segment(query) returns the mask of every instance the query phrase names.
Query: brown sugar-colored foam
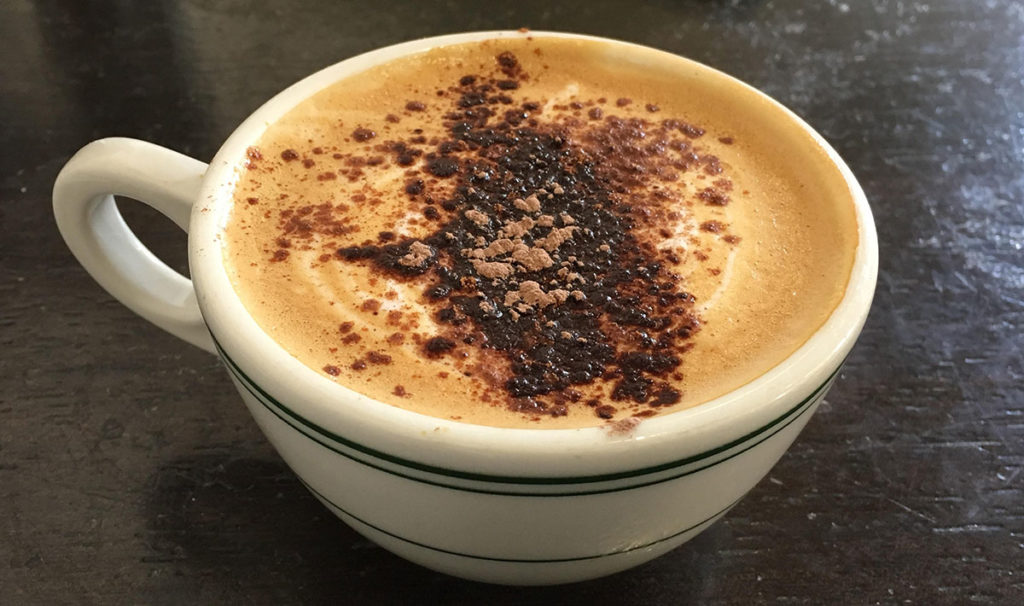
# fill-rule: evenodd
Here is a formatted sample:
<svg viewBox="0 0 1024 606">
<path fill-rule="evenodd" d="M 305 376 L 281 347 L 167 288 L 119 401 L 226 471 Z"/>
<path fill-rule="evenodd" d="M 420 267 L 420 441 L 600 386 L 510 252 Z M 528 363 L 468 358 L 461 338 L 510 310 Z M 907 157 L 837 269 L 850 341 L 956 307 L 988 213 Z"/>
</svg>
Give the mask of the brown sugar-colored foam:
<svg viewBox="0 0 1024 606">
<path fill-rule="evenodd" d="M 235 206 L 225 232 L 226 264 L 242 300 L 264 330 L 310 368 L 376 399 L 429 415 L 488 425 L 548 428 L 578 427 L 662 414 L 704 402 L 754 379 L 794 351 L 823 323 L 842 296 L 850 272 L 857 234 L 850 197 L 837 171 L 809 137 L 764 117 L 765 101 L 736 85 L 704 80 L 673 58 L 650 51 L 610 51 L 603 43 L 543 39 L 494 41 L 437 49 L 369 70 L 314 95 L 268 129 L 240 167 Z"/>
</svg>

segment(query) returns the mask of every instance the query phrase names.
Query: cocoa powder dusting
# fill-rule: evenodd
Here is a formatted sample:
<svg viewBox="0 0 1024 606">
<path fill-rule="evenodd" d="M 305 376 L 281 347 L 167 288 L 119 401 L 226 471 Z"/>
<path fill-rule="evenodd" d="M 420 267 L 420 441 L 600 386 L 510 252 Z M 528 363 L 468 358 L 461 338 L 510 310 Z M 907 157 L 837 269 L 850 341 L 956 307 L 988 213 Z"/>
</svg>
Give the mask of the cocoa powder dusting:
<svg viewBox="0 0 1024 606">
<path fill-rule="evenodd" d="M 401 139 L 374 144 L 380 163 L 405 167 L 404 191 L 431 222 L 422 222 L 434 231 L 415 240 L 381 231 L 376 242 L 338 248 L 330 258 L 336 262 L 363 264 L 397 279 L 420 284 L 441 333 L 431 337 L 413 332 L 411 337 L 425 357 L 459 355 L 458 341 L 491 350 L 508 362 L 502 385 L 510 409 L 531 416 L 568 414 L 570 404 L 591 411 L 602 419 L 613 419 L 622 407 L 635 411 L 674 404 L 682 397 L 667 381 L 682 366 L 686 341 L 701 325 L 682 279 L 663 265 L 659 252 L 636 236 L 640 227 L 654 233 L 682 199 L 649 184 L 675 182 L 684 171 L 699 170 L 720 175 L 724 169 L 716 157 L 706 155 L 691 142 L 706 133 L 702 128 L 677 119 L 657 120 L 613 115 L 625 109 L 600 109 L 589 99 L 563 111 L 544 109 L 536 100 L 516 99 L 522 81 L 530 79 L 513 53 L 503 52 L 495 58 L 495 74 L 467 74 L 429 103 L 446 105 L 444 139 L 428 141 L 415 131 Z M 296 212 L 281 218 L 282 235 L 294 238 L 353 229 L 344 213 L 330 203 L 324 212 Z M 706 204 L 726 205 L 731 184 L 725 177 L 695 195 Z M 605 382 L 614 405 L 593 400 L 583 403 L 573 386 Z M 388 354 L 370 351 L 350 364 L 354 370 L 392 362 Z M 361 126 L 350 134 L 355 141 L 366 142 L 378 134 Z M 405 112 L 425 112 L 428 104 L 414 99 L 404 103 Z M 300 152 L 290 149 L 280 152 L 283 161 L 297 160 Z M 397 347 L 407 339 L 397 331 L 386 340 Z M 647 116 L 661 111 L 657 104 L 644 103 Z M 626 109 L 634 100 L 619 97 L 614 106 Z M 710 221 L 700 228 L 717 233 L 722 226 Z M 273 259 L 286 260 L 289 251 L 279 248 Z M 394 387 L 395 396 L 407 395 L 403 386 Z"/>
<path fill-rule="evenodd" d="M 356 128 L 352 133 L 352 137 L 355 141 L 362 142 L 368 141 L 376 136 L 376 133 L 372 130 L 365 128 Z"/>
<path fill-rule="evenodd" d="M 367 352 L 366 359 L 370 364 L 384 365 L 391 364 L 393 358 L 389 355 L 374 351 Z"/>
<path fill-rule="evenodd" d="M 729 196 L 718 188 L 712 187 L 702 189 L 698 194 L 699 199 L 710 205 L 723 206 L 727 205 L 729 202 Z"/>
</svg>

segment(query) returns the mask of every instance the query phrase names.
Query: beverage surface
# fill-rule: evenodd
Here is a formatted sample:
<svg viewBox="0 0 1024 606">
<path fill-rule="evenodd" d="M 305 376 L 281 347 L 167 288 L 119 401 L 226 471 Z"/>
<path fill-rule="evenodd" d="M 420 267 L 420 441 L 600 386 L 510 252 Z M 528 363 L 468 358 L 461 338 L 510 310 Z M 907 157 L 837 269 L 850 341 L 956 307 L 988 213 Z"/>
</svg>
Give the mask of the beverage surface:
<svg viewBox="0 0 1024 606">
<path fill-rule="evenodd" d="M 522 37 L 434 49 L 356 74 L 309 98 L 268 128 L 240 166 L 234 208 L 224 232 L 225 262 L 238 294 L 259 325 L 297 359 L 340 384 L 389 404 L 441 418 L 506 427 L 561 428 L 630 422 L 700 404 L 750 382 L 792 353 L 825 321 L 844 294 L 858 238 L 850 197 L 831 162 L 807 135 L 767 119 L 766 101 L 733 84 L 699 77 L 690 65 L 659 53 L 586 41 Z"/>
</svg>

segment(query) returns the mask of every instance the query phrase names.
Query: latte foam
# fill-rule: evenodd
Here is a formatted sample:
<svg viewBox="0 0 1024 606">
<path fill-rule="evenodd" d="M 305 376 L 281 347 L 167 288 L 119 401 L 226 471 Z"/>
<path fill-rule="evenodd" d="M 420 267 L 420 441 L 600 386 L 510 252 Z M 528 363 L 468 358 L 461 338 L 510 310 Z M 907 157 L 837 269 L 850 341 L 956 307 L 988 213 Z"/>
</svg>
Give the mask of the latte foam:
<svg viewBox="0 0 1024 606">
<path fill-rule="evenodd" d="M 335 84 L 305 101 L 271 126 L 241 161 L 234 208 L 224 232 L 225 262 L 236 290 L 258 324 L 293 356 L 329 378 L 378 400 L 431 416 L 485 425 L 540 428 L 581 427 L 665 414 L 708 401 L 755 379 L 796 350 L 827 319 L 844 293 L 854 258 L 857 231 L 851 197 L 831 160 L 806 133 L 780 121 L 771 103 L 736 83 L 704 76 L 694 65 L 663 53 L 593 41 L 522 37 L 438 48 L 376 67 Z"/>
</svg>

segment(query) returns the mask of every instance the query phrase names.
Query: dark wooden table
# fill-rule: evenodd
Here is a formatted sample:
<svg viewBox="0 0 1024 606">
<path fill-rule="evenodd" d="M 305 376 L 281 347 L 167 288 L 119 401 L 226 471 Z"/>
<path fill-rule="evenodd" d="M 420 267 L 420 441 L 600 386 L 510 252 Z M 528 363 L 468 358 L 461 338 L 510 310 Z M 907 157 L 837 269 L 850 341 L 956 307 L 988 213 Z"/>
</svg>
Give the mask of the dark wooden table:
<svg viewBox="0 0 1024 606">
<path fill-rule="evenodd" d="M 1024 335 L 1024 9 L 1013 0 L 608 2 L 532 0 L 496 5 L 399 1 L 297 3 L 239 0 L 116 3 L 45 0 L 3 0 L 0 7 L 0 604 L 223 603 L 520 603 L 661 604 L 665 603 L 1024 604 Z M 590 33 L 645 43 L 703 61 L 760 87 L 802 115 L 836 147 L 859 176 L 876 213 L 881 246 L 880 282 L 868 327 L 826 403 L 782 462 L 734 511 L 692 542 L 646 566 L 598 581 L 563 587 L 520 589 L 463 582 L 409 564 L 363 539 L 314 501 L 263 439 L 214 358 L 146 324 L 104 293 L 75 262 L 57 234 L 50 211 L 50 188 L 60 167 L 77 148 L 96 137 L 119 135 L 143 138 L 208 161 L 236 125 L 265 99 L 307 73 L 364 50 L 436 33 L 523 26 Z M 124 209 L 145 242 L 173 266 L 185 271 L 185 236 L 167 220 L 135 203 Z"/>
</svg>

